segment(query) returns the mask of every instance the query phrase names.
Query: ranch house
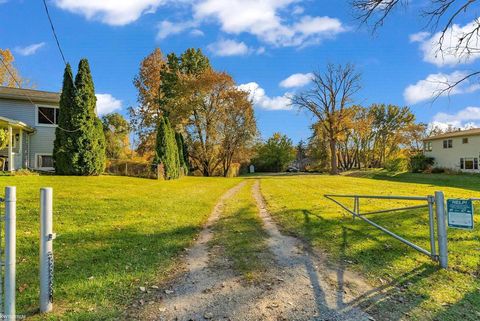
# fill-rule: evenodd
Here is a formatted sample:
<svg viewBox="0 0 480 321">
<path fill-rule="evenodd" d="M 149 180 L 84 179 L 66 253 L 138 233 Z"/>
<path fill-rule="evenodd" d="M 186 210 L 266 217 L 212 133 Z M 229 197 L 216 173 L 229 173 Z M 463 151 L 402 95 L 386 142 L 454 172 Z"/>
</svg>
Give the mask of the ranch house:
<svg viewBox="0 0 480 321">
<path fill-rule="evenodd" d="M 0 150 L 0 171 L 3 170 L 13 171 L 24 168 L 39 170 L 53 170 L 53 161 L 52 154 L 58 115 L 60 94 L 58 93 L 26 89 L 10 88 L 0 86 L 0 129 L 7 131 L 7 147 Z"/>
<path fill-rule="evenodd" d="M 480 128 L 458 131 L 432 136 L 424 139 L 424 152 L 425 156 L 434 158 L 435 164 L 434 166 L 467 172 L 480 172 L 479 168 L 480 146 Z"/>
</svg>

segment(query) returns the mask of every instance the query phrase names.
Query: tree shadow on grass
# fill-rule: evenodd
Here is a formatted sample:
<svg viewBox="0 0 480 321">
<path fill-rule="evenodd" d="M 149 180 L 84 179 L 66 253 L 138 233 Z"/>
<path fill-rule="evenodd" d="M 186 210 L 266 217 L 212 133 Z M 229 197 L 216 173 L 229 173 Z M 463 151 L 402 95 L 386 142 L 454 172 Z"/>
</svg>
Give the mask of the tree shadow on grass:
<svg viewBox="0 0 480 321">
<path fill-rule="evenodd" d="M 382 285 L 364 293 L 350 302 L 346 302 L 345 295 L 345 273 L 348 268 L 347 262 L 359 264 L 365 270 L 372 269 L 389 274 L 385 267 L 390 266 L 394 260 L 400 259 L 408 248 L 403 244 L 399 242 L 392 245 L 397 251 L 389 251 L 385 249 L 385 241 L 377 238 L 374 234 L 350 227 L 347 223 L 351 223 L 350 219 L 338 220 L 327 220 L 320 215 L 304 209 L 295 211 L 297 215 L 301 212 L 304 218 L 304 237 L 312 243 L 321 235 L 319 231 L 328 232 L 335 228 L 342 237 L 326 237 L 331 240 L 331 246 L 336 246 L 339 252 L 333 263 L 336 269 L 337 293 L 337 306 L 356 306 L 374 316 L 379 320 L 400 320 L 429 297 L 424 294 L 411 290 L 419 282 L 435 273 L 438 269 L 435 263 L 422 263 L 417 267 L 387 281 Z M 367 240 L 374 240 L 375 246 L 364 249 L 354 255 L 347 250 L 357 243 Z M 372 232 L 376 231 L 372 228 Z"/>
<path fill-rule="evenodd" d="M 380 180 L 396 182 L 420 184 L 438 186 L 460 188 L 480 192 L 480 175 L 464 174 L 449 175 L 443 174 L 437 174 L 403 173 L 395 175 L 388 175 L 379 173 L 370 175 L 369 178 Z"/>
<path fill-rule="evenodd" d="M 163 232 L 153 233 L 143 233 L 133 228 L 111 229 L 100 232 L 86 232 L 80 231 L 62 234 L 56 239 L 54 249 L 55 253 L 54 294 L 55 302 L 60 302 L 65 317 L 69 319 L 90 320 L 95 319 L 101 315 L 114 315 L 119 313 L 134 299 L 136 291 L 147 282 L 153 282 L 155 277 L 171 268 L 174 258 L 181 253 L 199 231 L 199 227 L 191 226 L 185 226 Z M 31 316 L 39 311 L 33 302 L 30 306 L 18 307 L 18 311 Z M 86 311 L 79 307 L 78 301 L 90 306 L 96 306 L 97 311 Z M 37 271 L 32 267 L 23 267 L 32 271 L 22 271 L 22 275 L 36 275 Z M 32 287 L 26 291 L 38 291 L 37 287 Z M 39 284 L 36 276 L 32 284 Z"/>
<path fill-rule="evenodd" d="M 433 320 L 444 321 L 454 321 L 458 320 L 467 321 L 476 321 L 480 320 L 480 290 L 476 290 L 467 294 L 459 301 L 453 305 L 447 307 L 442 311 L 436 314 L 433 318 Z"/>
</svg>

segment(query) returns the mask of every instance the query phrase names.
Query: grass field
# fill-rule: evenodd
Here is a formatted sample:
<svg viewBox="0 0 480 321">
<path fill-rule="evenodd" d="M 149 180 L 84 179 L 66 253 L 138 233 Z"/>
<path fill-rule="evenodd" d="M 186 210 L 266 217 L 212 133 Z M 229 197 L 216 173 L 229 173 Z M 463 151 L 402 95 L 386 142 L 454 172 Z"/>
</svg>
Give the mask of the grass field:
<svg viewBox="0 0 480 321">
<path fill-rule="evenodd" d="M 54 189 L 54 232 L 58 233 L 54 244 L 55 268 L 54 284 L 55 292 L 55 311 L 48 319 L 76 320 L 99 320 L 116 319 L 139 292 L 139 287 L 161 280 L 174 265 L 176 257 L 183 249 L 189 246 L 208 216 L 220 195 L 239 182 L 239 179 L 185 177 L 177 181 L 161 181 L 111 176 L 95 177 L 16 176 L 0 178 L 1 195 L 5 185 L 17 185 L 17 314 L 34 315 L 38 307 L 39 189 L 48 185 Z"/>
<path fill-rule="evenodd" d="M 261 176 L 261 186 L 270 210 L 285 231 L 298 235 L 316 247 L 324 250 L 335 260 L 363 273 L 377 286 L 391 292 L 391 296 L 387 299 L 364 303 L 372 311 L 381 314 L 386 312 L 393 321 L 406 317 L 412 320 L 480 320 L 480 244 L 479 211 L 476 210 L 476 228 L 474 232 L 449 229 L 450 270 L 441 270 L 426 257 L 360 220 L 353 221 L 339 206 L 324 198 L 323 194 L 417 195 L 422 196 L 431 195 L 437 190 L 443 190 L 447 198 L 480 197 L 480 177 L 465 175 L 458 176 L 438 175 L 406 174 L 390 176 L 379 173 L 364 177 L 313 175 L 289 176 Z M 372 219 L 425 248 L 429 249 L 428 226 L 428 210 L 411 210 L 409 211 L 375 215 Z M 390 208 L 413 205 L 409 202 L 362 201 L 361 207 L 364 211 L 383 208 Z"/>
</svg>

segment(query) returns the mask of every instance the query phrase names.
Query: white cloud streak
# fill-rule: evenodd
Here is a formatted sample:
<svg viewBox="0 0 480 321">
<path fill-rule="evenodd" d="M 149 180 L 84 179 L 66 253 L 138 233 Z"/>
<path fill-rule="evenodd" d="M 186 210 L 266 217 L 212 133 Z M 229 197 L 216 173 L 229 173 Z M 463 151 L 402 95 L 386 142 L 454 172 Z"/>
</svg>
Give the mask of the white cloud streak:
<svg viewBox="0 0 480 321">
<path fill-rule="evenodd" d="M 306 85 L 312 81 L 313 75 L 312 73 L 304 73 L 306 74 L 300 73 L 295 73 L 297 74 L 293 74 L 280 82 L 279 86 L 285 88 L 297 88 L 302 87 Z"/>
<path fill-rule="evenodd" d="M 45 42 L 42 42 L 33 44 L 23 47 L 16 47 L 15 46 L 14 51 L 20 55 L 24 56 L 28 56 L 36 54 L 38 50 L 45 46 L 46 43 Z"/>
<path fill-rule="evenodd" d="M 221 57 L 230 56 L 241 56 L 249 54 L 253 50 L 247 46 L 244 42 L 239 42 L 232 40 L 226 39 L 222 39 L 218 41 L 207 46 L 207 49 L 212 53 L 217 56 L 223 56 Z"/>
<path fill-rule="evenodd" d="M 155 12 L 159 6 L 164 5 L 168 0 L 54 0 L 55 5 L 60 8 L 76 14 L 80 14 L 90 20 L 97 20 L 109 25 L 116 26 L 126 25 L 135 21 L 143 14 Z"/>
</svg>

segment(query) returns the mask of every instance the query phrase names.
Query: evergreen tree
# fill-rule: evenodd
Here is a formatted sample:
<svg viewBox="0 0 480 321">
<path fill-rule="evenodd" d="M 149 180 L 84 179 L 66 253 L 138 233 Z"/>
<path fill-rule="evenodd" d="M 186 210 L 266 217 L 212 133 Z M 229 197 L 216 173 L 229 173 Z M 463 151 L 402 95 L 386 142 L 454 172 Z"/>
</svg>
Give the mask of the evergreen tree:
<svg viewBox="0 0 480 321">
<path fill-rule="evenodd" d="M 173 130 L 167 117 L 160 117 L 157 133 L 156 151 L 155 164 L 163 164 L 166 179 L 175 179 L 179 177 L 179 171 L 180 163 L 177 145 L 175 139 L 175 134 Z"/>
<path fill-rule="evenodd" d="M 98 175 L 103 172 L 105 165 L 105 139 L 102 124 L 95 112 L 96 106 L 96 100 L 94 86 L 88 61 L 83 59 L 79 62 L 78 72 L 75 79 L 75 98 L 74 103 L 75 109 L 71 116 L 72 123 L 78 129 L 74 132 L 77 148 L 78 156 L 71 165 L 72 174 L 81 175 Z"/>
<path fill-rule="evenodd" d="M 178 150 L 180 164 L 180 168 L 183 168 L 184 174 L 187 175 L 188 173 L 189 168 L 188 163 L 188 154 L 186 154 L 186 147 L 183 136 L 181 133 L 175 132 L 175 137 Z"/>
<path fill-rule="evenodd" d="M 58 126 L 55 131 L 55 137 L 53 154 L 53 158 L 55 162 L 55 170 L 57 174 L 71 174 L 70 168 L 73 161 L 78 155 L 78 153 L 75 147 L 73 133 L 69 131 L 74 129 L 71 119 L 72 119 L 72 111 L 74 108 L 75 90 L 73 80 L 73 74 L 70 64 L 66 64 L 64 73 L 62 91 L 59 104 Z"/>
</svg>

